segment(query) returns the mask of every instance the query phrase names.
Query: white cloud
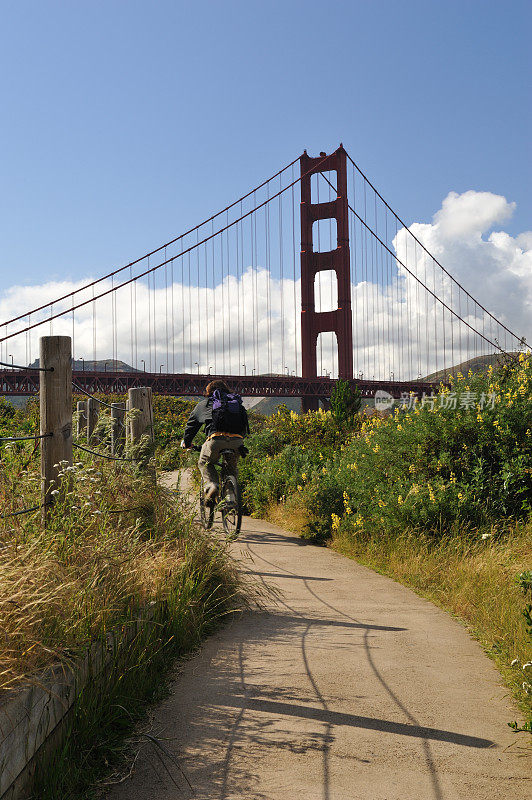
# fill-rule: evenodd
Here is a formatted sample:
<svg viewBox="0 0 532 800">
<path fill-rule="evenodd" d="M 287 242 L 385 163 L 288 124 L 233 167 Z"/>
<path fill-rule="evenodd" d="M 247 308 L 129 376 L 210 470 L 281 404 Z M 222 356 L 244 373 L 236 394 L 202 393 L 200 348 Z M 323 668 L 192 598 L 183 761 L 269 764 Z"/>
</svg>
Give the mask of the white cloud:
<svg viewBox="0 0 532 800">
<path fill-rule="evenodd" d="M 138 282 L 135 288 L 126 287 L 117 291 L 114 303 L 110 295 L 77 311 L 73 327 L 71 314 L 52 323 L 53 334 L 74 335 L 74 357 L 88 359 L 117 357 L 142 369 L 142 358 L 153 371 L 193 371 L 227 373 L 297 371 L 301 370 L 300 317 L 300 280 L 274 278 L 265 268 L 249 267 L 239 277 L 229 276 L 215 288 L 189 287 L 176 282 L 166 290 Z M 511 217 L 515 206 L 503 197 L 486 192 L 469 191 L 460 195 L 451 191 L 430 223 L 414 223 L 409 229 L 446 268 L 483 305 L 518 334 L 532 338 L 532 231 L 512 237 L 498 227 Z M 415 377 L 443 366 L 443 334 L 445 330 L 447 365 L 455 364 L 473 354 L 475 337 L 478 352 L 490 351 L 464 326 L 451 328 L 451 316 L 400 266 L 388 281 L 372 282 L 369 274 L 352 286 L 355 372 L 363 371 L 366 377 Z M 479 331 L 495 333 L 486 315 L 457 292 L 450 279 L 442 275 L 407 230 L 401 229 L 392 241 L 398 258 Z M 50 282 L 35 286 L 11 286 L 0 298 L 0 319 L 7 319 L 81 288 L 84 282 Z M 9 340 L 1 346 L 1 359 L 25 363 L 38 356 L 38 336 L 50 333 L 49 322 L 32 333 Z M 324 334 L 318 347 L 318 371 L 331 370 L 336 375 L 337 361 L 332 334 Z M 336 301 L 335 286 L 329 275 L 321 280 L 321 309 L 326 310 Z M 76 295 L 77 302 L 92 299 L 92 288 Z M 70 300 L 54 305 L 54 312 L 69 308 Z M 112 288 L 110 280 L 97 286 L 97 292 Z M 439 342 L 435 347 L 434 328 Z"/>
<path fill-rule="evenodd" d="M 444 199 L 441 209 L 434 215 L 432 224 L 413 223 L 409 229 L 445 267 L 453 277 L 469 291 L 477 301 L 515 333 L 530 340 L 532 333 L 532 231 L 527 231 L 514 238 L 502 230 L 491 230 L 510 218 L 516 205 L 507 201 L 504 197 L 487 192 L 476 192 L 471 190 L 459 195 L 453 191 Z M 399 232 L 396 242 L 397 254 L 404 259 L 407 234 L 404 230 Z M 416 265 L 417 273 L 423 275 L 423 255 L 419 248 Z M 444 285 L 446 301 L 451 302 L 450 280 L 445 280 Z M 437 293 L 441 297 L 441 282 L 439 274 L 436 285 Z M 457 297 L 453 297 L 453 307 L 456 308 Z M 410 264 L 413 253 L 410 243 Z M 429 263 L 429 282 L 432 277 Z"/>
</svg>

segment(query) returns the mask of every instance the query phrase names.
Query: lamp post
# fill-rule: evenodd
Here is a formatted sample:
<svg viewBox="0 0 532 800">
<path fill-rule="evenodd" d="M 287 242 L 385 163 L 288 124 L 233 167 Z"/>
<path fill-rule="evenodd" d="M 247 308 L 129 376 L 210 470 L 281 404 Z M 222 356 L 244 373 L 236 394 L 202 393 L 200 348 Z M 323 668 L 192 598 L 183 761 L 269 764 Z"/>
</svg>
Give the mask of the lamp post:
<svg viewBox="0 0 532 800">
<path fill-rule="evenodd" d="M 13 355 L 12 354 L 9 354 L 9 356 L 11 359 L 11 366 L 13 370 L 14 367 L 13 365 L 14 363 Z"/>
<path fill-rule="evenodd" d="M 209 376 L 211 375 L 211 371 L 213 368 L 213 367 L 211 364 L 208 368 L 208 372 Z"/>
<path fill-rule="evenodd" d="M 85 369 L 85 360 L 82 356 L 81 359 L 82 363 L 83 361 L 82 366 L 82 370 L 84 373 Z"/>
<path fill-rule="evenodd" d="M 244 369 L 244 376 L 248 375 L 247 374 L 247 369 L 245 364 L 242 364 L 242 366 Z"/>
<path fill-rule="evenodd" d="M 255 371 L 256 371 L 254 367 L 252 370 L 252 374 L 255 375 Z"/>
<path fill-rule="evenodd" d="M 197 366 L 197 373 L 199 376 L 199 364 L 198 362 L 194 362 L 194 365 Z"/>
<path fill-rule="evenodd" d="M 143 371 L 146 372 L 146 364 L 144 359 L 141 359 L 141 363 L 143 363 Z"/>
<path fill-rule="evenodd" d="M 165 364 L 161 364 L 159 368 L 159 374 L 163 373 L 162 372 L 162 368 L 164 365 Z"/>
</svg>

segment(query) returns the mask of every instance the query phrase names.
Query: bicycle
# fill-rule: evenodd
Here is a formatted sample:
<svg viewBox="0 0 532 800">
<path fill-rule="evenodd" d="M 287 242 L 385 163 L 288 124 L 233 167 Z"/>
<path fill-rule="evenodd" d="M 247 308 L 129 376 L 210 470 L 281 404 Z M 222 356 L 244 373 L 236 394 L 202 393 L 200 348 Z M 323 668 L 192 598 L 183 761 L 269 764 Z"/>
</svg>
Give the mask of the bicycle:
<svg viewBox="0 0 532 800">
<path fill-rule="evenodd" d="M 232 474 L 228 472 L 227 455 L 234 455 L 234 451 L 228 449 L 220 451 L 221 464 L 219 485 L 221 489 L 221 498 L 218 502 L 206 503 L 205 498 L 205 487 L 203 477 L 200 482 L 200 515 L 203 528 L 208 531 L 213 526 L 216 509 L 221 512 L 223 529 L 228 539 L 236 539 L 240 532 L 242 520 L 242 504 L 240 487 L 237 478 Z M 192 446 L 194 450 L 200 452 L 202 447 Z"/>
</svg>

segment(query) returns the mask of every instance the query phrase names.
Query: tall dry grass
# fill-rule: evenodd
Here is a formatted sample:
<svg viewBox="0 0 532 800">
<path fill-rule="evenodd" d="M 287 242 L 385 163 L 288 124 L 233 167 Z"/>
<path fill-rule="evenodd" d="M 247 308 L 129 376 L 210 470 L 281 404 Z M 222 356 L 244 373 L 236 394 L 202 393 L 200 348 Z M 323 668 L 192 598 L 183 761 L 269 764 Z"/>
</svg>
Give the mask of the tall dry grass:
<svg viewBox="0 0 532 800">
<path fill-rule="evenodd" d="M 149 703 L 162 695 L 174 658 L 196 647 L 207 632 L 225 616 L 245 604 L 244 590 L 223 544 L 196 527 L 189 509 L 178 496 L 157 485 L 151 465 L 141 471 L 132 465 L 95 460 L 88 456 L 71 467 L 63 465 L 63 486 L 45 531 L 41 526 L 39 513 L 0 520 L 0 696 L 24 683 L 38 682 L 51 664 L 73 664 L 90 643 L 138 618 L 146 607 L 150 607 L 150 623 L 139 626 L 133 642 L 116 637 L 112 660 L 98 681 L 89 681 L 68 715 L 66 736 L 52 756 L 37 760 L 34 795 L 42 800 L 85 798 L 110 770 L 122 770 L 129 739 Z M 2 515 L 38 502 L 39 480 L 37 459 L 31 456 L 31 447 L 17 445 L 4 451 L 0 466 L 0 500 Z"/>
<path fill-rule="evenodd" d="M 0 532 L 0 691 L 4 691 L 30 678 L 54 661 L 71 658 L 91 640 L 100 636 L 113 627 L 135 617 L 145 605 L 173 598 L 188 571 L 201 569 L 214 560 L 210 568 L 217 574 L 222 593 L 226 598 L 236 591 L 236 578 L 225 556 L 213 541 L 202 543 L 189 514 L 176 498 L 130 467 L 98 462 L 97 466 L 79 461 L 76 466 L 63 470 L 69 489 L 58 502 L 46 530 L 42 529 L 38 514 L 4 520 Z M 9 508 L 15 464 L 13 459 L 0 465 L 0 495 L 4 495 L 3 508 Z M 27 470 L 19 478 L 18 492 L 31 503 L 36 471 Z"/>
</svg>

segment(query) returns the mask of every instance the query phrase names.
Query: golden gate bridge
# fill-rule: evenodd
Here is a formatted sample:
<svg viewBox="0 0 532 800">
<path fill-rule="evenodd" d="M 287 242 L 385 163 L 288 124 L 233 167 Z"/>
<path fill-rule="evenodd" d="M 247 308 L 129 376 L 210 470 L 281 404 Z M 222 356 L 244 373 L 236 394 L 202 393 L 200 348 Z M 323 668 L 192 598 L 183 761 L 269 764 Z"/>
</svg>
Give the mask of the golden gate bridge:
<svg viewBox="0 0 532 800">
<path fill-rule="evenodd" d="M 380 388 L 398 398 L 403 392 L 430 392 L 435 378 L 446 381 L 457 365 L 470 359 L 518 350 L 523 341 L 455 279 L 398 216 L 341 145 L 336 151 L 311 158 L 306 152 L 221 211 L 141 257 L 0 324 L 0 395 L 30 395 L 38 392 L 37 338 L 46 334 L 71 336 L 74 361 L 91 354 L 93 364 L 108 358 L 112 369 L 75 370 L 74 381 L 84 392 L 122 393 L 135 386 L 151 386 L 154 392 L 171 395 L 199 395 L 213 375 L 227 377 L 236 391 L 248 396 L 301 397 L 307 410 L 329 399 L 335 377 L 347 379 L 369 398 Z"/>
</svg>

